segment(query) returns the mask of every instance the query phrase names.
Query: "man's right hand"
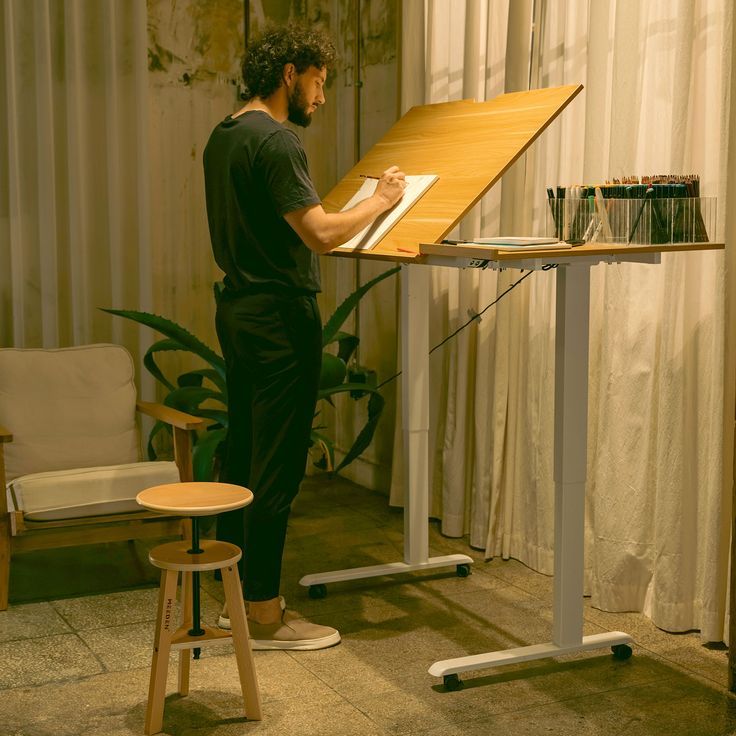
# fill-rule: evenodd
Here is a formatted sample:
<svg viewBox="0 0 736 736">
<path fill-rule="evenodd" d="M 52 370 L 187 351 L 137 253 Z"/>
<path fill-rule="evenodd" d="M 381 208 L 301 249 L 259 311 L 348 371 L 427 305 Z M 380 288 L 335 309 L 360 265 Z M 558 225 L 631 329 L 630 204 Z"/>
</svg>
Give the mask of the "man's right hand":
<svg viewBox="0 0 736 736">
<path fill-rule="evenodd" d="M 400 170 L 398 166 L 392 166 L 384 171 L 382 176 L 378 181 L 374 196 L 381 200 L 386 210 L 391 208 L 403 197 L 406 186 L 406 180 L 404 172 Z"/>
<path fill-rule="evenodd" d="M 370 224 L 380 215 L 390 209 L 403 197 L 406 184 L 405 174 L 395 165 L 386 170 L 378 181 L 376 189 L 373 195 L 361 201 L 351 209 L 333 213 L 326 213 L 321 203 L 305 207 L 285 214 L 284 218 L 307 246 L 317 253 L 325 253 L 346 242 Z"/>
</svg>

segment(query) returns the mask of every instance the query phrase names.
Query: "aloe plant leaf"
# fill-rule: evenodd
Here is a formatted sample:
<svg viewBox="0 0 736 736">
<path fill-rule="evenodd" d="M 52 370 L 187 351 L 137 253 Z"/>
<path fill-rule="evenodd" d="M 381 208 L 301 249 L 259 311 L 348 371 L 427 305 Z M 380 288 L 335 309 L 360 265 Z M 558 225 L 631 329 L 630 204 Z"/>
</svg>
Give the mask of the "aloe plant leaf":
<svg viewBox="0 0 736 736">
<path fill-rule="evenodd" d="M 159 315 L 135 310 L 122 310 L 107 308 L 101 308 L 105 312 L 138 322 L 159 332 L 167 337 L 180 343 L 183 349 L 191 352 L 198 356 L 208 363 L 224 377 L 225 373 L 225 360 L 208 346 L 187 330 L 173 321 Z"/>
<path fill-rule="evenodd" d="M 196 413 L 198 417 L 212 419 L 216 422 L 216 424 L 222 427 L 227 428 L 229 424 L 228 421 L 228 412 L 224 410 L 212 409 L 197 408 Z"/>
<path fill-rule="evenodd" d="M 359 339 L 351 333 L 346 332 L 342 330 L 338 330 L 332 337 L 329 342 L 330 343 L 323 344 L 323 348 L 330 344 L 337 342 L 346 338 L 353 338 L 357 340 Z"/>
<path fill-rule="evenodd" d="M 333 341 L 338 343 L 338 350 L 337 355 L 347 364 L 358 346 L 360 342 L 360 339 L 354 335 L 340 331 L 338 332 Z"/>
<path fill-rule="evenodd" d="M 193 475 L 195 481 L 212 481 L 214 473 L 213 469 L 215 456 L 221 443 L 225 441 L 227 434 L 227 429 L 221 428 L 206 432 L 199 437 L 193 449 L 192 457 Z"/>
<path fill-rule="evenodd" d="M 180 374 L 177 378 L 177 385 L 180 387 L 190 386 L 201 387 L 203 383 L 203 377 L 198 373 L 194 371 L 191 371 Z"/>
<path fill-rule="evenodd" d="M 385 399 L 378 391 L 372 391 L 370 397 L 368 404 L 368 420 L 361 430 L 352 446 L 348 452 L 335 470 L 337 473 L 362 454 L 372 441 L 376 428 L 385 404 Z"/>
<path fill-rule="evenodd" d="M 357 305 L 366 292 L 379 282 L 400 271 L 400 265 L 388 270 L 371 280 L 362 285 L 351 294 L 340 304 L 324 326 L 322 335 L 323 339 L 323 346 L 332 342 L 336 334 Z"/>
<path fill-rule="evenodd" d="M 154 357 L 154 353 L 165 351 L 180 351 L 185 349 L 182 345 L 175 340 L 165 339 L 157 342 L 150 346 L 143 358 L 144 365 L 154 378 L 163 384 L 168 390 L 174 390 L 175 386 L 167 379 L 158 365 Z"/>
<path fill-rule="evenodd" d="M 204 387 L 185 386 L 174 390 L 165 397 L 163 403 L 168 406 L 190 413 L 194 414 L 198 413 L 199 404 L 206 400 L 210 399 L 222 402 L 222 397 L 220 393 L 214 390 Z"/>
<path fill-rule="evenodd" d="M 158 458 L 153 444 L 154 437 L 161 431 L 166 431 L 171 432 L 171 428 L 170 425 L 164 422 L 157 420 L 154 424 L 149 434 L 147 446 L 147 455 L 149 460 L 154 461 Z"/>
<path fill-rule="evenodd" d="M 208 379 L 225 397 L 227 396 L 226 381 L 216 370 L 208 368 L 202 368 L 189 371 L 180 375 L 177 379 L 178 386 L 193 385 L 201 386 L 204 378 Z"/>
<path fill-rule="evenodd" d="M 344 381 L 347 371 L 346 363 L 339 357 L 323 351 L 319 385 L 321 389 L 325 389 L 339 385 Z"/>
</svg>

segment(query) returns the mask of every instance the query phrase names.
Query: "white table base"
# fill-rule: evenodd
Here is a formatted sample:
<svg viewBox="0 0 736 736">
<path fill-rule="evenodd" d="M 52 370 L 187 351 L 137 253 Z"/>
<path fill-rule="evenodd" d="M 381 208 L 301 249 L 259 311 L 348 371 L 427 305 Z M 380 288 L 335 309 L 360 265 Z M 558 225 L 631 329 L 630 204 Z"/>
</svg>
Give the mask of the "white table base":
<svg viewBox="0 0 736 736">
<path fill-rule="evenodd" d="M 570 258 L 561 252 L 553 256 L 509 262 L 482 261 L 478 259 L 429 257 L 427 263 L 454 267 L 539 268 L 549 263 L 557 264 L 554 451 L 555 507 L 555 548 L 552 642 L 438 661 L 429 668 L 429 674 L 444 678 L 449 690 L 458 687 L 458 673 L 609 647 L 623 659 L 629 657 L 632 638 L 622 631 L 583 636 L 584 514 L 587 450 L 587 419 L 590 267 L 598 263 L 640 262 L 659 263 L 659 254 L 640 254 Z M 404 513 L 404 561 L 366 567 L 307 575 L 299 583 L 306 586 L 454 565 L 465 574 L 473 559 L 463 554 L 428 558 L 429 464 L 429 269 L 403 265 L 402 270 L 402 375 L 405 508 Z"/>
</svg>

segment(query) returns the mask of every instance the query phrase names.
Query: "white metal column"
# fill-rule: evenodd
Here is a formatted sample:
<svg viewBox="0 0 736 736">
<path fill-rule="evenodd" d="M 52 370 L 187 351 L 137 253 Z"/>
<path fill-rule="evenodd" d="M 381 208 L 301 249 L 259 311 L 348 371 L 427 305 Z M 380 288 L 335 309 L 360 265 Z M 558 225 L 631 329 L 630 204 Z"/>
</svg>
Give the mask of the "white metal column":
<svg viewBox="0 0 736 736">
<path fill-rule="evenodd" d="M 429 485 L 429 291 L 430 268 L 418 265 L 401 265 L 402 390 L 402 424 L 404 460 L 404 561 L 307 575 L 298 581 L 304 586 L 322 585 L 332 582 L 374 577 L 423 569 L 472 564 L 472 558 L 462 553 L 429 558 L 428 539 Z"/>
<path fill-rule="evenodd" d="M 402 432 L 404 455 L 403 477 L 404 499 L 404 561 L 408 564 L 424 564 L 428 559 L 429 471 L 429 285 L 430 269 L 402 266 L 401 328 L 402 334 L 402 373 L 401 377 L 402 397 Z"/>
<path fill-rule="evenodd" d="M 587 452 L 587 442 L 589 291 L 590 269 L 586 266 L 558 266 L 557 273 L 555 360 L 554 446 L 555 522 L 553 624 L 553 643 L 559 646 L 575 645 L 581 642 L 583 629 L 584 511 Z"/>
</svg>

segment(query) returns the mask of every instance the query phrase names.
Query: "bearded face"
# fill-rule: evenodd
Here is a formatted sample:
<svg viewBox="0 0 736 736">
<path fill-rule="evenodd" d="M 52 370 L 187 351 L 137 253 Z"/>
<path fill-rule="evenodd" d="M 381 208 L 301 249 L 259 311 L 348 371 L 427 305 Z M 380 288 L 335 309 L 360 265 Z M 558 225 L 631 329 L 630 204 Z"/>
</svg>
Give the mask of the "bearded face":
<svg viewBox="0 0 736 736">
<path fill-rule="evenodd" d="M 308 102 L 300 79 L 297 78 L 294 88 L 290 92 L 288 98 L 288 120 L 294 124 L 306 128 L 312 123 L 312 113 L 308 110 L 311 106 Z"/>
</svg>

